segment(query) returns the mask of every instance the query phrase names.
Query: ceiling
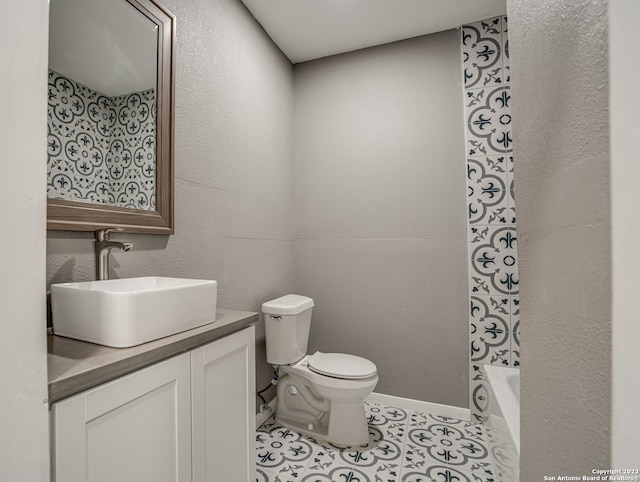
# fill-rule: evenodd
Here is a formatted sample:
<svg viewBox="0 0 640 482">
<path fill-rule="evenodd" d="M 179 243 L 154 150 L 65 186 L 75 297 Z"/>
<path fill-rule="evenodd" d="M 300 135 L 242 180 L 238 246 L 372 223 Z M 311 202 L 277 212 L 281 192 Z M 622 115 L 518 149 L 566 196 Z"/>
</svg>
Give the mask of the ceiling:
<svg viewBox="0 0 640 482">
<path fill-rule="evenodd" d="M 463 24 L 495 16 L 506 14 L 505 0 L 242 0 L 246 6 L 272 39 L 293 63 L 297 63 L 345 52 L 383 44 L 458 27 Z"/>
<path fill-rule="evenodd" d="M 114 96 L 156 88 L 157 26 L 135 8 L 125 1 L 83 0 L 50 0 L 49 57 L 49 68 L 106 96 Z"/>
</svg>

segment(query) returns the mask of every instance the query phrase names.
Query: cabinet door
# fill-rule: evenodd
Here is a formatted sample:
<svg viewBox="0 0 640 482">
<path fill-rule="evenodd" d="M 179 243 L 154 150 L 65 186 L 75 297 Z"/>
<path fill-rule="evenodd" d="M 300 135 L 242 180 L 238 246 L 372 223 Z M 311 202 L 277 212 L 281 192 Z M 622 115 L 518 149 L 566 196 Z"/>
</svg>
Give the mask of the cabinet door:
<svg viewBox="0 0 640 482">
<path fill-rule="evenodd" d="M 254 327 L 250 327 L 192 351 L 191 361 L 192 365 L 193 472 L 194 482 L 252 482 L 256 480 L 254 455 L 255 447 L 255 363 Z"/>
<path fill-rule="evenodd" d="M 53 465 L 54 481 L 62 482 L 191 482 L 190 356 L 184 354 L 138 371 L 54 404 L 52 409 L 53 431 Z"/>
</svg>

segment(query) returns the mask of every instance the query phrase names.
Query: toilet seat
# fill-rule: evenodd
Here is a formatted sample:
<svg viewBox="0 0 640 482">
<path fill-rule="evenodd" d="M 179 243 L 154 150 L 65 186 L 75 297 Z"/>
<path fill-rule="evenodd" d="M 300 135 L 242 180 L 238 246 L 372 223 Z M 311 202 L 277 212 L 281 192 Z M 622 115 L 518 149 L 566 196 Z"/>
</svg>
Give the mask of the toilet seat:
<svg viewBox="0 0 640 482">
<path fill-rule="evenodd" d="M 362 379 L 372 377 L 377 373 L 377 369 L 374 363 L 367 359 L 353 355 L 338 353 L 327 353 L 317 352 L 307 358 L 307 365 L 310 370 L 321 375 L 344 379 Z"/>
</svg>

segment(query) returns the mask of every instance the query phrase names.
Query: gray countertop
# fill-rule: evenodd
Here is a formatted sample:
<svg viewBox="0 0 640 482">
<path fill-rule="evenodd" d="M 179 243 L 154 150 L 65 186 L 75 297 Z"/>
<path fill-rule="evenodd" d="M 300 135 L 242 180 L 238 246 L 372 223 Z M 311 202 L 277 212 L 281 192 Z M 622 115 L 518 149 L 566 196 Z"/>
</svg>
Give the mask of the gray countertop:
<svg viewBox="0 0 640 482">
<path fill-rule="evenodd" d="M 48 395 L 50 404 L 69 396 L 157 362 L 188 351 L 251 325 L 258 320 L 258 313 L 222 309 L 218 309 L 215 322 L 184 332 L 140 345 L 128 348 L 112 348 L 59 336 L 49 335 L 48 340 Z"/>
</svg>

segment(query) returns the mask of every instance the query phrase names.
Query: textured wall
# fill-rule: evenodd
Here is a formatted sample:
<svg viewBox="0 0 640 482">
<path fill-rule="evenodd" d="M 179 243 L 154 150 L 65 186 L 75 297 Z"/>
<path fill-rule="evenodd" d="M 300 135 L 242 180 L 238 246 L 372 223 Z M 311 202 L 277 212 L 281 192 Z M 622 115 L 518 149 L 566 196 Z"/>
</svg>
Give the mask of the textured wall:
<svg viewBox="0 0 640 482">
<path fill-rule="evenodd" d="M 517 200 L 522 327 L 521 410 L 521 481 L 542 480 L 544 475 L 590 475 L 592 468 L 610 468 L 611 274 L 607 25 L 607 2 L 603 0 L 508 0 L 510 31 Z"/>
<path fill-rule="evenodd" d="M 638 207 L 640 203 L 640 191 L 637 186 L 637 180 L 640 176 L 640 165 L 637 161 L 637 141 L 640 137 L 640 118 L 638 114 L 640 103 L 637 94 L 637 80 L 640 76 L 640 56 L 636 54 L 635 25 L 640 15 L 640 3 L 623 0 L 610 0 L 610 53 L 612 189 L 613 278 L 613 344 L 612 423 L 612 467 L 640 467 L 640 412 L 637 408 L 640 397 L 640 378 L 638 374 L 638 348 L 640 344 L 640 326 L 637 315 L 637 297 L 640 284 L 640 260 L 637 247 L 640 231 L 638 220 Z"/>
<path fill-rule="evenodd" d="M 26 0 L 10 5 L 5 21 L 12 27 L 0 31 L 0 57 L 2 63 L 0 131 L 2 135 L 3 188 L 0 192 L 0 215 L 3 235 L 0 240 L 0 367 L 0 481 L 49 481 L 48 423 L 45 312 L 45 278 L 46 156 L 44 148 L 46 141 L 46 99 L 48 2 L 41 0 Z"/>
<path fill-rule="evenodd" d="M 296 290 L 316 299 L 309 350 L 340 351 L 364 356 L 377 363 L 380 379 L 376 392 L 458 406 L 467 406 L 468 343 L 464 165 L 462 99 L 462 78 L 459 32 L 451 31 L 295 65 L 295 161 L 297 245 L 296 254 Z"/>
<path fill-rule="evenodd" d="M 175 177 L 176 232 L 174 236 L 114 235 L 112 239 L 131 240 L 135 246 L 130 253 L 112 253 L 112 275 L 119 277 L 154 275 L 214 279 L 219 281 L 218 304 L 224 308 L 259 311 L 262 302 L 293 291 L 294 237 L 292 202 L 292 87 L 292 65 L 274 45 L 238 0 L 168 0 L 163 2 L 177 17 Z M 91 234 L 67 232 L 49 232 L 47 277 L 48 283 L 93 279 L 94 275 L 93 243 Z M 257 385 L 268 382 L 271 369 L 264 363 L 258 363 Z M 258 326 L 258 360 L 263 360 L 263 326 Z"/>
</svg>

